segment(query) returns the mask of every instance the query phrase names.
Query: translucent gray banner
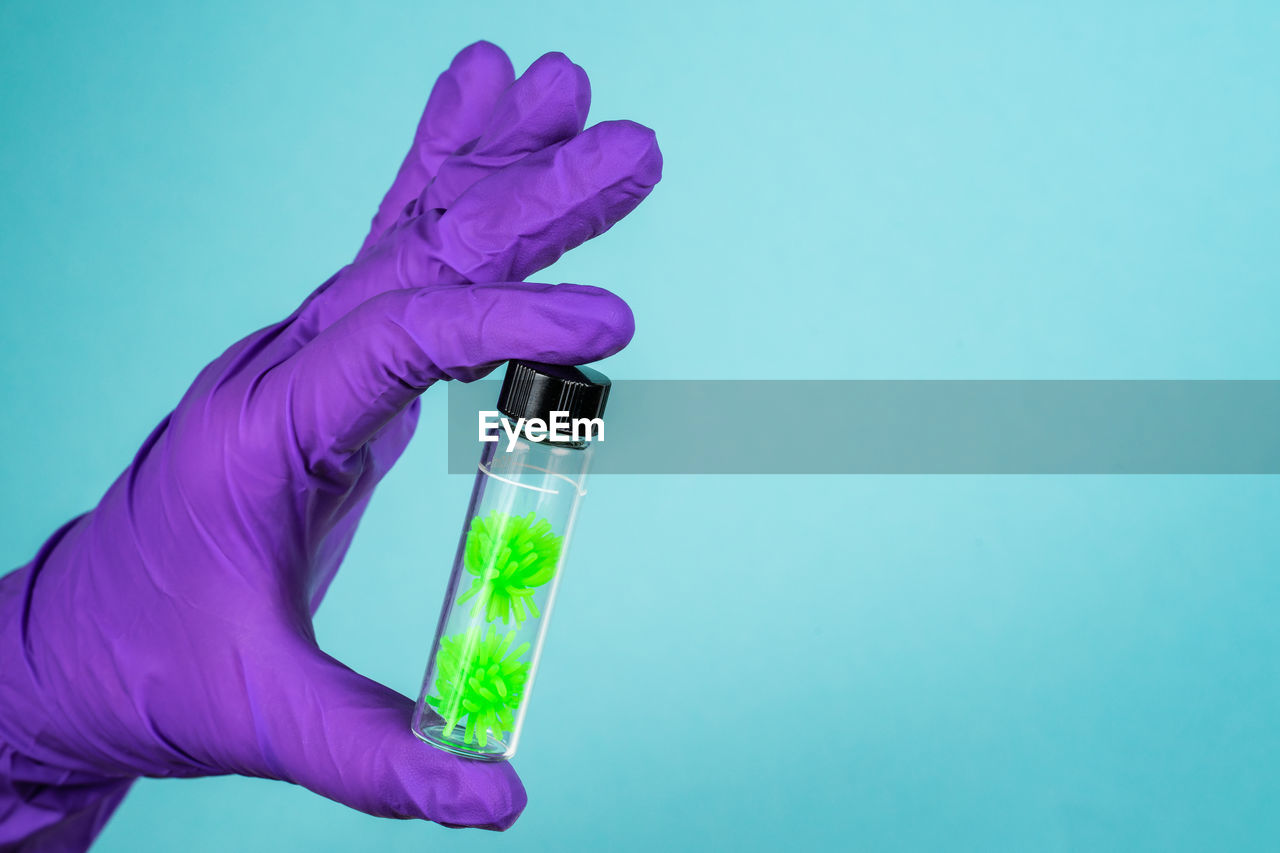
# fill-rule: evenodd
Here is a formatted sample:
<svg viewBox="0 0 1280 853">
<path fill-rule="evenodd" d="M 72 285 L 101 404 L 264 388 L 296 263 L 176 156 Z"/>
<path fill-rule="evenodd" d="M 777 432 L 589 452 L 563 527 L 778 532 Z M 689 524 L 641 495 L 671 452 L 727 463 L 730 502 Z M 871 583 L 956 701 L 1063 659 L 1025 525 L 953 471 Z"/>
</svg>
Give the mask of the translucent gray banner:
<svg viewBox="0 0 1280 853">
<path fill-rule="evenodd" d="M 606 417 L 605 441 L 598 446 L 591 470 L 597 474 L 1280 474 L 1280 381 L 931 381 L 623 380 L 614 382 Z M 473 473 L 479 453 L 478 412 L 494 408 L 500 381 L 488 380 L 470 384 L 449 383 L 448 472 Z"/>
</svg>

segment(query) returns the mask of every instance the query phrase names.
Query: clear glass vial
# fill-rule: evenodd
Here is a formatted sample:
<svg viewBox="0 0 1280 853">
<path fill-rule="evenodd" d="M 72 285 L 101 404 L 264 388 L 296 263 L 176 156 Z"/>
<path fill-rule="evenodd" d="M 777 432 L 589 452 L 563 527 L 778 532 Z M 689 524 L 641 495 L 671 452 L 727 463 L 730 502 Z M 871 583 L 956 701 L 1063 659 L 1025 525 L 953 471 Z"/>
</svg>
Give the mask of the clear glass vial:
<svg viewBox="0 0 1280 853">
<path fill-rule="evenodd" d="M 425 677 L 411 725 L 417 737 L 450 753 L 481 760 L 505 760 L 515 752 L 580 500 L 585 494 L 585 479 L 594 439 L 602 438 L 602 417 L 610 386 L 607 376 L 588 368 L 514 361 L 509 364 L 496 407 L 504 424 L 495 430 L 497 441 L 485 442 Z M 558 427 L 555 435 L 546 435 L 554 416 Z"/>
</svg>

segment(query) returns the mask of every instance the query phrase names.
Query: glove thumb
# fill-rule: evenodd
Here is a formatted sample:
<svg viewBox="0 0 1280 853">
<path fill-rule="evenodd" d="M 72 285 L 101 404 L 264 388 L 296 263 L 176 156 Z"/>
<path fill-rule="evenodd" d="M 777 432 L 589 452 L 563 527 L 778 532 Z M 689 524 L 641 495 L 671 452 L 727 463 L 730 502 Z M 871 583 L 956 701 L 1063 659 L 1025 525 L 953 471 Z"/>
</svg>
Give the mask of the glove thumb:
<svg viewBox="0 0 1280 853">
<path fill-rule="evenodd" d="M 522 784 L 510 764 L 471 761 L 444 753 L 415 738 L 410 729 L 413 702 L 404 695 L 358 674 L 312 645 L 295 667 L 276 683 L 274 707 L 262 707 L 262 715 L 270 715 L 271 749 L 265 749 L 270 775 L 290 781 L 343 804 L 375 816 L 425 819 L 446 825 L 504 830 L 513 824 L 528 801 Z"/>
</svg>

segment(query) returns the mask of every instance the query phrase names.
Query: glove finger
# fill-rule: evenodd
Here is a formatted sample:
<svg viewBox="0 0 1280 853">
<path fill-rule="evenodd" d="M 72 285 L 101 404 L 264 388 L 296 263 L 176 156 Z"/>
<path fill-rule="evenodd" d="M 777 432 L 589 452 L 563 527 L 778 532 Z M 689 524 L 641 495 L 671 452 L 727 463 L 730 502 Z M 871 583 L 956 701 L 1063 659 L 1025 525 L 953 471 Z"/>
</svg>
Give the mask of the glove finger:
<svg viewBox="0 0 1280 853">
<path fill-rule="evenodd" d="M 500 98 L 491 115 L 485 130 L 473 148 L 461 150 L 445 160 L 420 197 L 416 210 L 450 207 L 465 190 L 480 179 L 542 148 L 571 138 L 584 129 L 590 103 L 590 83 L 585 71 L 561 53 L 548 53 L 539 58 Z"/>
<path fill-rule="evenodd" d="M 481 134 L 495 104 L 514 79 L 514 69 L 505 52 L 491 42 L 479 41 L 463 49 L 436 81 L 416 130 L 412 144 L 391 187 L 382 200 L 359 254 L 363 254 L 396 220 L 405 206 L 419 195 L 449 155 Z"/>
<path fill-rule="evenodd" d="M 398 290 L 375 296 L 311 341 L 288 361 L 268 374 L 259 397 L 265 417 L 281 419 L 292 432 L 286 439 L 303 450 L 307 471 L 332 476 L 423 390 L 439 379 L 475 380 L 510 358 L 565 364 L 580 364 L 598 360 L 623 349 L 635 331 L 632 314 L 624 301 L 608 291 L 588 286 L 503 283 Z"/>
<path fill-rule="evenodd" d="M 485 281 L 519 281 L 554 262 L 567 251 L 600 234 L 632 211 L 649 193 L 661 177 L 662 159 L 653 130 L 629 121 L 612 121 L 595 125 L 566 142 L 544 148 L 483 179 L 469 188 L 446 213 L 435 208 L 395 228 L 362 259 L 347 269 L 303 309 L 308 328 L 322 330 L 376 294 L 400 288 Z"/>
<path fill-rule="evenodd" d="M 563 144 L 546 148 L 473 185 L 438 221 L 433 240 L 406 240 L 404 263 L 410 274 L 433 272 L 444 266 L 438 281 L 517 281 L 555 262 L 565 252 L 601 234 L 633 210 L 646 197 L 661 177 L 662 157 L 653 131 L 630 120 L 599 123 Z"/>
<path fill-rule="evenodd" d="M 518 817 L 528 801 L 522 783 L 509 763 L 469 761 L 437 750 L 415 738 L 410 729 L 413 702 L 402 694 L 362 676 L 302 640 L 290 668 L 274 673 L 269 683 L 255 686 L 269 694 L 257 697 L 263 710 L 255 740 L 264 742 L 264 775 L 285 779 L 362 812 L 381 817 L 425 819 L 452 826 L 506 830 Z"/>
</svg>

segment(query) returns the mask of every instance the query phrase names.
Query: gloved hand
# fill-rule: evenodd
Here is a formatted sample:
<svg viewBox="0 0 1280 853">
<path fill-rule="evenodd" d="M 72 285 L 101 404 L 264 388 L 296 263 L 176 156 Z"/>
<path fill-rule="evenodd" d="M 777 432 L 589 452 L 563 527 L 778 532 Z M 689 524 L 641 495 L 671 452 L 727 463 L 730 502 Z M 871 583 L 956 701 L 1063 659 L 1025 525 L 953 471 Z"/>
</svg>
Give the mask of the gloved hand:
<svg viewBox="0 0 1280 853">
<path fill-rule="evenodd" d="M 409 152 L 356 260 L 317 289 L 293 315 L 238 342 L 205 369 L 94 510 L 58 530 L 30 564 L 0 580 L 0 848 L 26 840 L 27 849 L 83 849 L 137 776 L 182 777 L 232 773 L 287 780 L 369 814 L 503 830 L 525 806 L 525 793 L 511 766 L 462 760 L 422 744 L 409 731 L 412 700 L 347 668 L 318 648 L 311 618 L 345 553 L 374 487 L 404 449 L 415 427 L 418 395 L 438 379 L 476 379 L 510 358 L 577 364 L 606 357 L 627 345 L 634 327 L 625 302 L 600 288 L 518 283 L 571 248 L 602 233 L 637 206 L 660 178 L 661 158 L 652 131 L 631 122 L 606 122 L 583 131 L 590 93 L 585 73 L 561 54 L 544 55 L 517 81 L 503 51 L 483 41 L 462 51 L 435 85 Z"/>
</svg>

